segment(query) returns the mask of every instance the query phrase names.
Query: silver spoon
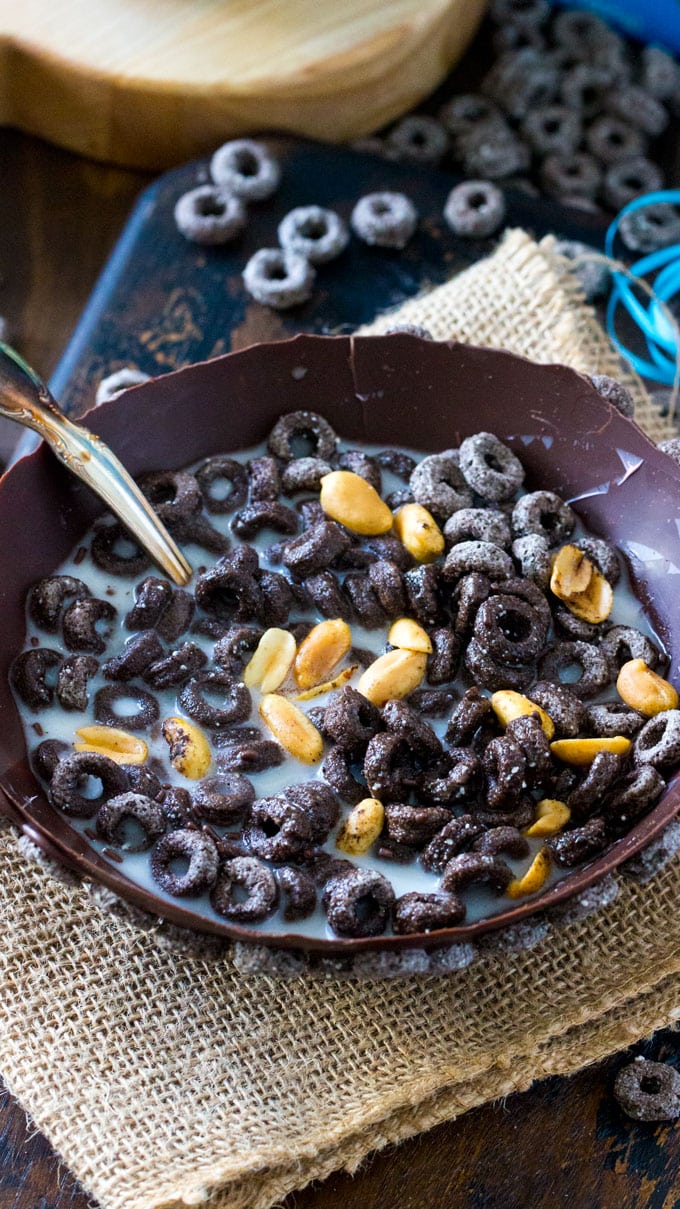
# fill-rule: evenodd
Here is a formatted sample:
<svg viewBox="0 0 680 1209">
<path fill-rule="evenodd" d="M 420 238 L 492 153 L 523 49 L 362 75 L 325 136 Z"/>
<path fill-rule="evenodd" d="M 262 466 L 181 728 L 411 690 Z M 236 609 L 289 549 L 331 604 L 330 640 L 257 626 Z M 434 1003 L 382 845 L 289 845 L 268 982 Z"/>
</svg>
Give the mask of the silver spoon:
<svg viewBox="0 0 680 1209">
<path fill-rule="evenodd" d="M 113 452 L 94 434 L 64 416 L 46 385 L 15 350 L 0 341 L 0 415 L 33 430 L 43 438 L 60 461 L 98 495 L 163 571 L 179 586 L 190 582 L 192 569 L 140 490 Z"/>
</svg>

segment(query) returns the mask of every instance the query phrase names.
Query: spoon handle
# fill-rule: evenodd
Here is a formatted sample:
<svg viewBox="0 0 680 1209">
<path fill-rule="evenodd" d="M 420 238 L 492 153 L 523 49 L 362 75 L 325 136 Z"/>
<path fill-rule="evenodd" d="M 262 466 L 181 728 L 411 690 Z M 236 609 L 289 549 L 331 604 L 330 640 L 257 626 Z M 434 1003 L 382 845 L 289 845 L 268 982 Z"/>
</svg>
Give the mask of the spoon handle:
<svg viewBox="0 0 680 1209">
<path fill-rule="evenodd" d="M 42 437 L 62 463 L 98 495 L 112 512 L 120 519 L 137 541 L 176 584 L 184 585 L 191 579 L 192 569 L 146 499 L 124 467 L 106 444 L 85 428 L 71 421 L 63 415 L 46 385 L 12 348 L 0 342 L 0 415 L 33 430 Z"/>
</svg>

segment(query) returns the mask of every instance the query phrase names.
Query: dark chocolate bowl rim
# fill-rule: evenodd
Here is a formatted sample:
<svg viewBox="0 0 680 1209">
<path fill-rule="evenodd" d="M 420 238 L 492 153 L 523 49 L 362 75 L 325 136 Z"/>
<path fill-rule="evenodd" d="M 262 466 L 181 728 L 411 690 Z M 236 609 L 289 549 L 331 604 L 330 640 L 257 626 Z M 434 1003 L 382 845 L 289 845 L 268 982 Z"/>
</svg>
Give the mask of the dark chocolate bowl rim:
<svg viewBox="0 0 680 1209">
<path fill-rule="evenodd" d="M 587 378 L 562 365 L 540 365 L 509 353 L 398 334 L 380 337 L 306 336 L 251 347 L 150 380 L 90 412 L 83 419 L 112 447 L 134 475 L 162 467 L 177 468 L 213 453 L 247 447 L 264 438 L 280 413 L 300 409 L 321 411 L 345 439 L 415 447 L 429 453 L 455 445 L 472 431 L 493 430 L 519 452 L 527 469 L 528 485 L 551 488 L 571 499 L 591 531 L 620 545 L 636 540 L 626 555 L 633 583 L 671 657 L 671 679 L 677 679 L 680 654 L 680 614 L 672 599 L 680 568 L 680 519 L 672 511 L 680 497 L 680 468 L 653 445 L 638 428 L 598 395 Z M 24 602 L 28 585 L 57 566 L 102 509 L 42 446 L 0 479 L 0 519 L 4 538 L 0 551 L 0 604 L 4 641 L 0 656 L 0 707 L 4 720 L 0 738 L 0 807 L 45 853 L 90 880 L 103 884 L 129 903 L 181 927 L 252 943 L 339 955 L 370 949 L 432 948 L 470 940 L 562 903 L 601 879 L 661 833 L 680 808 L 680 776 L 676 775 L 653 810 L 597 859 L 571 873 L 548 890 L 493 917 L 436 932 L 357 939 L 309 937 L 293 933 L 275 934 L 196 916 L 184 899 L 171 903 L 129 881 L 116 867 L 106 863 L 49 803 L 30 770 L 19 717 L 9 687 L 8 670 L 25 637 Z"/>
</svg>

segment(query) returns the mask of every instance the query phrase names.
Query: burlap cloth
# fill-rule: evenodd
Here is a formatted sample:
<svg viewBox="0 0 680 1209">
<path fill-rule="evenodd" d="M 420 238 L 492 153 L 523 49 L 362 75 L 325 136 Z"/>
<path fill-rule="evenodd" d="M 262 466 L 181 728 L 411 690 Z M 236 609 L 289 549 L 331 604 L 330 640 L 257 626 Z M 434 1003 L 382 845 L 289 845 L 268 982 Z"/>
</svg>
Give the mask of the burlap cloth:
<svg viewBox="0 0 680 1209">
<path fill-rule="evenodd" d="M 467 968 L 446 976 L 375 982 L 242 977 L 229 955 L 217 961 L 179 955 L 159 947 L 155 933 L 96 909 L 86 887 L 61 884 L 24 859 L 12 830 L 2 831 L 0 1069 L 8 1085 L 66 1162 L 106 1209 L 164 1209 L 206 1203 L 214 1209 L 263 1209 L 297 1188 L 340 1167 L 354 1169 L 369 1151 L 416 1133 L 485 1101 L 528 1087 L 538 1076 L 572 1072 L 678 1018 L 680 985 L 677 921 L 680 907 L 680 861 L 672 861 L 646 887 L 627 882 L 611 907 L 560 931 L 552 931 L 530 952 L 488 954 Z M 570 277 L 521 232 L 511 232 L 495 255 L 434 292 L 403 307 L 399 320 L 426 324 L 434 334 L 501 346 L 544 361 L 563 361 L 583 370 L 620 372 L 611 349 Z M 637 389 L 638 419 L 656 437 L 663 435 L 663 425 Z"/>
</svg>

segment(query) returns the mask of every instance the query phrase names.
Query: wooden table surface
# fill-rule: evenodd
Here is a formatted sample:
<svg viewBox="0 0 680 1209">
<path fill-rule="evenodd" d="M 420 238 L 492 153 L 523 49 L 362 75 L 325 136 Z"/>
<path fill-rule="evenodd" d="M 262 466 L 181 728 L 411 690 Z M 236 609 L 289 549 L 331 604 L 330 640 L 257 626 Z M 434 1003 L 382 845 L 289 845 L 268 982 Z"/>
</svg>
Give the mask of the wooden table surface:
<svg viewBox="0 0 680 1209">
<path fill-rule="evenodd" d="M 285 1209 L 387 1209 L 417 1209 L 428 1206 L 456 1209 L 553 1209 L 559 1205 L 585 1209 L 680 1209 L 680 1128 L 672 1125 L 642 1125 L 629 1121 L 615 1106 L 611 1094 L 614 1075 L 624 1059 L 620 1055 L 569 1080 L 551 1079 L 529 1092 L 483 1108 L 373 1158 L 354 1179 L 339 1174 L 288 1199 Z M 148 179 L 141 174 L 94 165 L 12 132 L 0 131 L 0 313 L 7 318 L 11 340 L 43 375 L 50 375 L 134 199 Z M 60 1163 L 45 1139 L 28 1126 L 17 1104 L 6 1093 L 0 1097 L 0 1209 L 92 1209 L 92 1202 Z M 633 1051 L 661 1059 L 677 1055 L 677 1036 L 669 1031 Z M 0 432 L 0 446 L 7 443 L 9 426 Z"/>
</svg>

